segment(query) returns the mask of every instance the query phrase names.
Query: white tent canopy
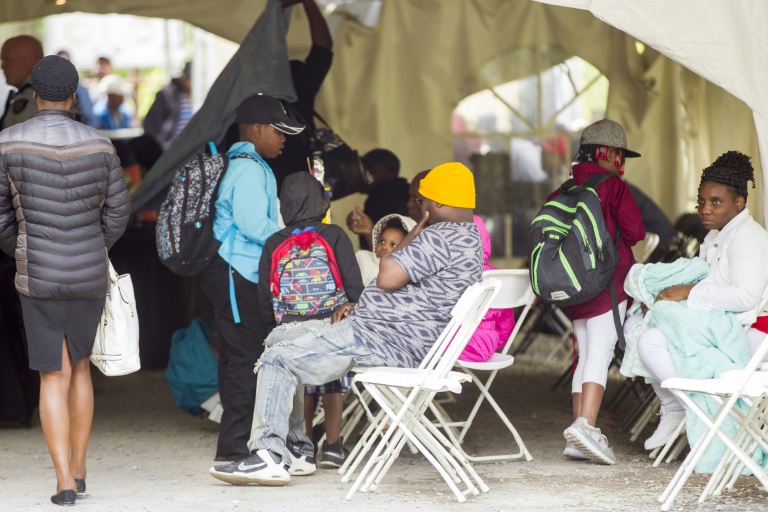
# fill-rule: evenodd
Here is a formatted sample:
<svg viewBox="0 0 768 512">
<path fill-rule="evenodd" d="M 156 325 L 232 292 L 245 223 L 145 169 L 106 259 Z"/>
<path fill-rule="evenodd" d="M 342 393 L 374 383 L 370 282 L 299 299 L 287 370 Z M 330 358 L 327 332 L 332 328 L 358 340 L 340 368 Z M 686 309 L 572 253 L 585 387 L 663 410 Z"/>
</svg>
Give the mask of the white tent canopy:
<svg viewBox="0 0 768 512">
<path fill-rule="evenodd" d="M 535 0 L 544 3 L 588 10 L 597 18 L 634 37 L 745 102 L 753 112 L 763 170 L 768 168 L 768 97 L 764 86 L 768 81 L 768 33 L 765 29 L 765 23 L 768 18 L 768 3 L 760 0 L 677 0 L 673 2 L 665 0 L 646 0 L 639 2 L 628 0 Z M 768 187 L 763 187 L 764 202 L 768 200 Z"/>
</svg>

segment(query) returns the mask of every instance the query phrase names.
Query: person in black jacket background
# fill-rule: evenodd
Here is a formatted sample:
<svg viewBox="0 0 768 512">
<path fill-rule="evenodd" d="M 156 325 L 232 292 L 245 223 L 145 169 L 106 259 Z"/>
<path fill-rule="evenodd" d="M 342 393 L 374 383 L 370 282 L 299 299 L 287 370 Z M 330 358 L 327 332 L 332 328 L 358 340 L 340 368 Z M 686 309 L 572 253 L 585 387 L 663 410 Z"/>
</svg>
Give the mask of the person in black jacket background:
<svg viewBox="0 0 768 512">
<path fill-rule="evenodd" d="M 308 171 L 311 160 L 311 137 L 315 133 L 314 112 L 315 99 L 325 78 L 331 67 L 333 56 L 333 39 L 325 18 L 314 0 L 281 0 L 281 4 L 284 8 L 301 3 L 307 16 L 312 44 L 309 54 L 304 60 L 290 60 L 290 66 L 293 84 L 297 97 L 296 102 L 281 101 L 289 117 L 308 127 L 301 134 L 287 138 L 282 152 L 278 157 L 266 159 L 275 176 L 279 196 L 285 177 L 295 172 Z M 225 149 L 238 140 L 237 126 L 233 123 L 219 147 Z"/>
<path fill-rule="evenodd" d="M 360 250 L 373 250 L 369 238 L 375 223 L 385 216 L 391 214 L 408 215 L 409 211 L 407 206 L 410 198 L 409 183 L 405 178 L 399 177 L 400 167 L 400 161 L 394 153 L 386 149 L 377 148 L 367 152 L 361 159 L 363 165 L 373 178 L 362 210 L 358 207 L 349 213 L 346 219 L 347 226 L 353 232 L 360 235 Z"/>
</svg>

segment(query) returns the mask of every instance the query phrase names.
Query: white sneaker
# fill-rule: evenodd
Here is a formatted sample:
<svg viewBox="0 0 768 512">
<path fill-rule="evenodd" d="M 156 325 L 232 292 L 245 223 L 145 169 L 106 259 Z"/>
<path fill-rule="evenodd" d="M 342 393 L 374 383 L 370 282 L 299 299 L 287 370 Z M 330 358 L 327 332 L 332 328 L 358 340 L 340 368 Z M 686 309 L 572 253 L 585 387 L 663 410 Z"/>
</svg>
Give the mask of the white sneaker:
<svg viewBox="0 0 768 512">
<path fill-rule="evenodd" d="M 569 427 L 564 432 L 564 436 L 567 441 L 578 448 L 593 462 L 598 464 L 613 465 L 616 463 L 615 455 L 610 447 L 607 438 L 601 432 L 599 428 L 592 427 L 584 417 L 580 417 Z"/>
<path fill-rule="evenodd" d="M 315 473 L 317 468 L 315 458 L 300 454 L 294 451 L 291 446 L 288 446 L 288 450 L 291 456 L 291 464 L 287 472 L 292 476 L 306 476 Z"/>
<path fill-rule="evenodd" d="M 577 460 L 589 460 L 589 459 L 582 450 L 577 447 L 569 442 L 568 442 L 563 452 L 563 456 L 570 459 Z"/>
<path fill-rule="evenodd" d="M 651 450 L 666 445 L 672 437 L 674 432 L 685 419 L 685 410 L 675 411 L 667 411 L 663 405 L 660 411 L 660 417 L 659 424 L 652 436 L 645 441 L 644 446 L 646 450 Z"/>
<path fill-rule="evenodd" d="M 286 468 L 282 463 L 282 457 L 265 449 L 259 449 L 256 453 L 252 454 L 241 460 L 228 464 L 209 468 L 209 473 L 218 479 L 234 485 L 248 485 L 255 484 L 267 486 L 285 486 L 290 482 L 291 477 Z"/>
</svg>

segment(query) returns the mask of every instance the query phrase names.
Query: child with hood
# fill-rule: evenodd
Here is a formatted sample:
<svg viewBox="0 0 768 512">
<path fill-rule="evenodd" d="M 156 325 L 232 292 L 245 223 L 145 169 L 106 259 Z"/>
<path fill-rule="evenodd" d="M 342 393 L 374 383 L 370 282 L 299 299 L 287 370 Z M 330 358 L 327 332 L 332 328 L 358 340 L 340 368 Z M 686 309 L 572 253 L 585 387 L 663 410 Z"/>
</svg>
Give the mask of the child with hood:
<svg viewBox="0 0 768 512">
<path fill-rule="evenodd" d="M 395 214 L 390 214 L 377 221 L 372 230 L 372 239 L 373 251 L 367 250 L 359 250 L 355 255 L 361 272 L 364 285 L 368 284 L 375 279 L 379 272 L 380 257 L 394 250 L 411 229 L 416 226 L 416 221 L 406 216 Z"/>
<path fill-rule="evenodd" d="M 259 266 L 258 302 L 261 318 L 269 334 L 276 325 L 275 315 L 272 306 L 272 293 L 270 289 L 270 280 L 272 257 L 278 246 L 292 235 L 308 228 L 325 240 L 335 256 L 344 290 L 348 301 L 352 303 L 357 302 L 363 289 L 360 270 L 356 261 L 352 244 L 345 232 L 338 226 L 321 222 L 331 204 L 319 181 L 307 172 L 298 172 L 286 176 L 280 195 L 280 212 L 286 227 L 272 235 L 265 243 Z M 342 416 L 342 394 L 349 386 L 349 379 L 343 378 L 321 386 L 305 388 L 305 418 L 307 434 L 312 439 L 312 419 L 314 414 L 316 393 L 322 393 L 325 418 L 326 441 L 322 445 L 320 467 L 340 467 L 343 463 L 347 453 L 340 435 Z M 332 316 L 331 312 L 312 316 L 284 315 L 281 320 L 283 324 L 292 322 L 321 319 Z"/>
</svg>

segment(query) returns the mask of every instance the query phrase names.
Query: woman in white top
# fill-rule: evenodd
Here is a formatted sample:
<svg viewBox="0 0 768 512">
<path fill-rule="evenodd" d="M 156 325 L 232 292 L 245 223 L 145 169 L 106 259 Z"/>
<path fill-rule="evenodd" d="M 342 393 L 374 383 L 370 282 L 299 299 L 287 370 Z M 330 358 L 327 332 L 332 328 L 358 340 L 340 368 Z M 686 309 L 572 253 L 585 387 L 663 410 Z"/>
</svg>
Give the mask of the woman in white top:
<svg viewBox="0 0 768 512">
<path fill-rule="evenodd" d="M 700 249 L 700 255 L 710 266 L 709 276 L 697 284 L 673 286 L 659 292 L 657 300 L 687 301 L 689 307 L 733 312 L 743 325 L 753 326 L 746 334 L 751 354 L 756 351 L 768 331 L 763 321 L 768 319 L 759 309 L 768 289 L 768 232 L 750 217 L 746 204 L 748 193 L 748 182 L 752 181 L 754 188 L 754 170 L 747 155 L 729 150 L 703 171 L 698 193 L 697 210 L 705 228 L 710 230 Z M 658 384 L 677 375 L 667 347 L 667 340 L 659 328 L 653 328 L 642 334 L 638 340 L 638 353 L 644 365 L 655 381 L 653 386 L 662 403 L 661 417 L 657 431 L 645 442 L 645 448 L 651 450 L 665 444 L 684 417 L 684 406 L 669 392 Z"/>
</svg>

